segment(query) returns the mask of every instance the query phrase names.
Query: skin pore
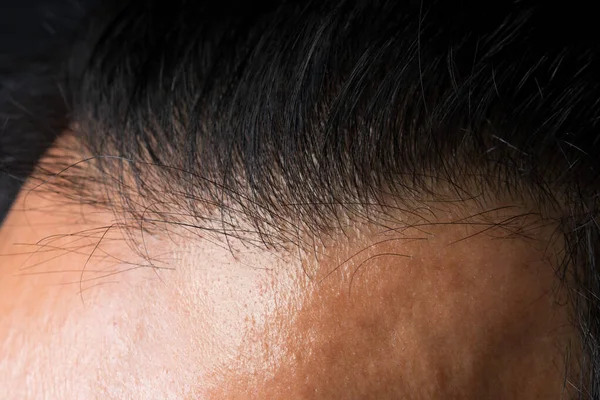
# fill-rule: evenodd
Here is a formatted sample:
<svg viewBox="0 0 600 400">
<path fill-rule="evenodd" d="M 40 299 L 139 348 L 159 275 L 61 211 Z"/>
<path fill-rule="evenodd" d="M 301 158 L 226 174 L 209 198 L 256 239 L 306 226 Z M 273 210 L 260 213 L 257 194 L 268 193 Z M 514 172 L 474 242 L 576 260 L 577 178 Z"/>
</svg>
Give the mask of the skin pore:
<svg viewBox="0 0 600 400">
<path fill-rule="evenodd" d="M 23 190 L 0 232 L 0 397 L 4 399 L 62 398 L 85 399 L 285 399 L 375 398 L 380 399 L 520 398 L 529 399 L 566 398 L 565 352 L 573 337 L 566 308 L 557 300 L 559 283 L 554 273 L 554 227 L 541 222 L 525 208 L 512 204 L 491 206 L 483 210 L 471 203 L 429 210 L 428 220 L 400 210 L 394 212 L 395 224 L 349 223 L 350 229 L 319 241 L 311 249 L 294 252 L 271 251 L 233 238 L 227 240 L 177 225 L 147 234 L 122 228 L 123 221 L 111 212 L 75 202 L 61 195 Z"/>
</svg>

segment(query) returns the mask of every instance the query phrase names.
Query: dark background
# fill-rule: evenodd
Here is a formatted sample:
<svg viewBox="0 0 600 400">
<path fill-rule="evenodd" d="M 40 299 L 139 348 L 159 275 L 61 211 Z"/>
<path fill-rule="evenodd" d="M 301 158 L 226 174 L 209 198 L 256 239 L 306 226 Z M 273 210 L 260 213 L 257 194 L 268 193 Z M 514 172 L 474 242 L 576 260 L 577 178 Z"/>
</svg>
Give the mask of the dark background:
<svg viewBox="0 0 600 400">
<path fill-rule="evenodd" d="M 45 110 L 44 103 L 54 95 L 49 88 L 45 87 L 46 78 L 57 68 L 60 49 L 64 49 L 83 17 L 97 1 L 91 0 L 0 0 L 0 223 L 4 217 L 20 187 L 34 163 L 51 142 L 56 133 L 45 125 L 44 119 L 51 119 L 58 111 L 49 106 Z"/>
</svg>

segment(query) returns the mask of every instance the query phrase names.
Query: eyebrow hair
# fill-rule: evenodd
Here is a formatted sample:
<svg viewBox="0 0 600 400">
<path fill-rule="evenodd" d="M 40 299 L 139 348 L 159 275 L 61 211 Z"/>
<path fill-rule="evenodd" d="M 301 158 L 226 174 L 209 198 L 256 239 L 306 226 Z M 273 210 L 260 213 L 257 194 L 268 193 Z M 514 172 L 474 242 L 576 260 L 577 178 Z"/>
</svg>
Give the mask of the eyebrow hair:
<svg viewBox="0 0 600 400">
<path fill-rule="evenodd" d="M 373 213 L 433 200 L 458 203 L 470 200 L 485 202 L 504 197 L 533 204 L 545 214 L 554 215 L 566 245 L 558 269 L 573 286 L 572 299 L 583 348 L 580 364 L 579 398 L 600 398 L 600 277 L 595 258 L 600 245 L 598 223 L 600 87 L 599 43 L 595 40 L 594 24 L 585 20 L 582 9 L 558 7 L 542 2 L 343 1 L 132 1 L 104 3 L 82 26 L 57 81 L 67 111 L 55 105 L 69 126 L 69 135 L 90 159 L 80 164 L 51 159 L 61 169 L 60 177 L 44 178 L 44 171 L 56 171 L 56 167 L 38 165 L 39 179 L 86 202 L 120 208 L 142 220 L 148 204 L 156 204 L 162 219 L 175 218 L 176 211 L 191 218 L 198 227 L 209 211 L 218 213 L 224 233 L 244 235 L 237 221 L 242 217 L 267 247 L 291 240 L 297 230 L 325 232 L 339 226 L 346 217 L 377 220 Z"/>
</svg>

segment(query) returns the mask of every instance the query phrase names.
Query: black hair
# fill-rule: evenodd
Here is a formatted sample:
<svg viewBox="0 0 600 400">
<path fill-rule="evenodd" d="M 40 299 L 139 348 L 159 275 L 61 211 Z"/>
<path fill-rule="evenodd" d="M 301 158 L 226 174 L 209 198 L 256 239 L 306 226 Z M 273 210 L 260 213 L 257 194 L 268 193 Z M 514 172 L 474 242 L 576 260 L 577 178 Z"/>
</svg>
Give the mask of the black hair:
<svg viewBox="0 0 600 400">
<path fill-rule="evenodd" d="M 12 4 L 4 3 L 0 15 L 0 221 L 1 223 L 22 183 L 32 171 L 38 159 L 54 141 L 58 134 L 68 128 L 69 120 L 64 95 L 61 91 L 59 76 L 65 59 L 69 54 L 73 32 L 95 0 L 79 0 L 71 2 L 30 0 L 23 0 Z"/>
<path fill-rule="evenodd" d="M 474 199 L 484 202 L 502 197 L 532 203 L 543 214 L 553 216 L 565 243 L 558 271 L 572 286 L 572 303 L 581 338 L 577 383 L 579 398 L 600 398 L 600 279 L 596 254 L 600 249 L 598 217 L 600 151 L 600 42 L 596 39 L 595 22 L 579 7 L 538 2 L 356 1 L 186 1 L 132 0 L 103 6 L 78 37 L 60 78 L 68 110 L 69 134 L 88 156 L 84 176 L 69 164 L 61 173 L 62 184 L 86 202 L 116 206 L 141 220 L 152 203 L 162 220 L 177 220 L 171 207 L 193 217 L 196 228 L 210 211 L 220 211 L 223 233 L 243 235 L 240 220 L 248 222 L 265 247 L 285 246 L 299 230 L 322 233 L 341 225 L 344 218 L 373 218 L 371 213 L 406 204 L 421 204 L 429 199 L 458 202 Z"/>
</svg>

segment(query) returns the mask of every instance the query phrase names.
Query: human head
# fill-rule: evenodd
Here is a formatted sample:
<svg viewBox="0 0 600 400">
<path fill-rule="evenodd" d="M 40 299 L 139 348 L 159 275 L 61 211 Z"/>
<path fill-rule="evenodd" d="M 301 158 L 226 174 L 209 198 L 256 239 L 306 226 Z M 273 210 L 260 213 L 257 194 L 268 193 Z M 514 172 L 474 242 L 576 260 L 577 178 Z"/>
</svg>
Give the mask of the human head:
<svg viewBox="0 0 600 400">
<path fill-rule="evenodd" d="M 68 108 L 68 127 L 33 175 L 34 187 L 117 215 L 133 246 L 142 249 L 142 234 L 161 237 L 174 226 L 239 252 L 238 245 L 298 259 L 309 278 L 324 261 L 313 262 L 343 236 L 352 244 L 370 236 L 364 232 L 433 229 L 440 225 L 487 227 L 470 232 L 477 237 L 491 229 L 495 238 L 536 242 L 549 262 L 570 317 L 580 333 L 574 364 L 581 394 L 597 396 L 598 275 L 596 270 L 598 165 L 596 126 L 599 114 L 597 65 L 599 52 L 585 23 L 580 23 L 573 42 L 555 23 L 560 11 L 528 3 L 463 5 L 438 2 L 323 1 L 319 2 L 193 2 L 131 1 L 103 7 L 75 44 L 60 81 Z M 363 248 L 350 246 L 340 253 L 352 255 Z M 447 244 L 466 240 L 458 235 Z"/>
</svg>

